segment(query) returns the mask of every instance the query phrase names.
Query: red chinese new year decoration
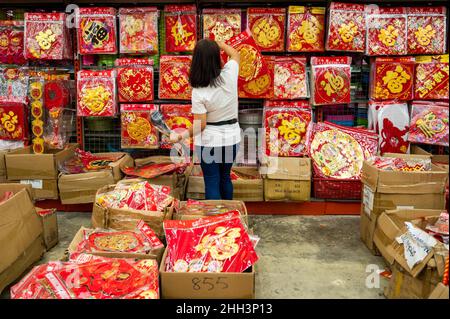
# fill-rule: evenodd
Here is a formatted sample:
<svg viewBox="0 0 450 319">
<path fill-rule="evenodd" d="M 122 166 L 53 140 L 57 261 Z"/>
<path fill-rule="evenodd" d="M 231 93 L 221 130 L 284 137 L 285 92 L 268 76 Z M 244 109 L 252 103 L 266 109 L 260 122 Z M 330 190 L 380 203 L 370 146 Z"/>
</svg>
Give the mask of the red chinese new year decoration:
<svg viewBox="0 0 450 319">
<path fill-rule="evenodd" d="M 115 64 L 117 67 L 117 81 L 119 102 L 148 102 L 153 100 L 153 94 L 154 90 L 153 85 L 153 60 L 145 59 L 129 59 L 123 58 L 115 60 Z"/>
<path fill-rule="evenodd" d="M 376 156 L 368 160 L 370 164 L 378 169 L 388 171 L 404 171 L 408 172 L 417 171 L 431 171 L 432 166 L 431 159 L 413 158 L 413 157 L 405 159 L 401 158 L 389 157 L 382 157 Z"/>
<path fill-rule="evenodd" d="M 351 73 L 351 57 L 311 57 L 311 64 L 312 75 L 311 84 L 311 89 L 312 105 L 345 104 L 350 103 L 351 99 L 350 93 Z"/>
<path fill-rule="evenodd" d="M 192 56 L 161 56 L 160 61 L 159 95 L 159 99 L 171 99 L 190 100 L 191 98 L 192 88 L 189 83 L 189 79 L 190 65 L 192 60 Z"/>
<path fill-rule="evenodd" d="M 160 109 L 164 117 L 165 122 L 170 130 L 174 131 L 180 134 L 184 132 L 193 126 L 194 118 L 191 105 L 175 105 L 169 104 L 167 105 L 161 105 Z M 168 136 L 164 135 L 161 138 L 161 148 L 172 148 L 173 144 L 168 141 Z M 191 149 L 193 149 L 193 140 L 194 139 L 190 138 L 183 142 Z"/>
<path fill-rule="evenodd" d="M 243 225 L 238 211 L 231 211 L 231 212 L 212 217 L 201 218 L 197 220 L 164 220 L 164 228 L 167 241 L 167 248 L 168 252 L 166 261 L 166 271 L 171 272 L 234 272 L 241 273 L 256 263 L 258 258 L 248 234 Z"/>
<path fill-rule="evenodd" d="M 203 37 L 206 39 L 210 39 L 224 42 L 241 33 L 242 25 L 242 17 L 240 9 L 203 9 Z"/>
<path fill-rule="evenodd" d="M 27 99 L 29 83 L 29 79 L 28 70 L 24 67 L 10 67 L 6 68 L 0 68 L 0 101 L 7 102 L 27 103 Z"/>
<path fill-rule="evenodd" d="M 248 8 L 247 13 L 247 25 L 258 47 L 265 52 L 278 52 L 284 50 L 285 42 L 285 32 L 286 8 Z"/>
<path fill-rule="evenodd" d="M 288 10 L 287 43 L 287 51 L 292 52 L 320 52 L 324 51 L 325 23 L 325 8 L 319 7 L 289 6 Z"/>
<path fill-rule="evenodd" d="M 151 114 L 158 109 L 158 105 L 148 104 L 121 104 L 121 148 L 158 148 L 159 144 L 158 132 L 151 123 Z"/>
<path fill-rule="evenodd" d="M 176 163 L 168 162 L 166 163 L 154 163 L 142 166 L 136 167 L 132 167 L 122 168 L 123 173 L 130 176 L 140 177 L 148 179 L 154 178 L 165 174 L 174 172 L 184 168 L 188 165 L 185 163 Z"/>
<path fill-rule="evenodd" d="M 14 103 L 0 102 L 0 140 L 23 140 L 27 138 L 27 131 L 28 124 L 27 117 L 27 113 L 26 109 L 24 105 L 20 103 Z"/>
<path fill-rule="evenodd" d="M 254 79 L 242 84 L 243 85 L 238 86 L 238 93 L 240 98 L 274 99 L 274 80 L 275 56 L 263 56 L 263 60 L 267 67 L 267 73 L 261 74 Z"/>
<path fill-rule="evenodd" d="M 89 70 L 82 70 L 77 72 L 77 92 L 78 96 L 77 101 L 77 112 L 78 116 L 115 116 L 117 111 L 116 90 L 116 70 L 110 70 L 99 71 Z"/>
<path fill-rule="evenodd" d="M 78 41 L 78 52 L 81 54 L 116 54 L 117 52 L 116 36 L 117 32 L 116 27 L 116 9 L 109 7 L 85 7 L 79 9 L 79 24 L 77 29 Z"/>
<path fill-rule="evenodd" d="M 369 55 L 407 55 L 407 9 L 404 7 L 387 7 L 369 6 L 367 18 L 367 48 L 366 53 Z"/>
<path fill-rule="evenodd" d="M 433 7 L 411 7 L 407 8 L 408 12 L 407 26 L 408 42 L 408 54 L 444 54 L 446 49 L 446 34 L 447 30 L 446 23 L 446 7 Z"/>
<path fill-rule="evenodd" d="M 397 58 L 376 58 L 371 64 L 370 85 L 370 89 L 369 93 L 371 98 L 377 100 L 394 100 L 405 101 L 412 100 L 414 92 L 413 90 L 414 66 L 415 61 L 414 57 L 401 57 Z"/>
<path fill-rule="evenodd" d="M 366 26 L 365 5 L 359 4 L 340 3 L 332 2 L 329 9 L 329 17 L 327 38 L 326 45 L 326 49 L 332 51 L 340 51 L 363 52 L 365 51 L 366 33 Z"/>
<path fill-rule="evenodd" d="M 166 52 L 170 53 L 175 52 L 192 52 L 195 46 L 197 38 L 197 22 L 196 5 L 166 5 L 164 8 L 164 15 L 166 36 L 165 43 Z"/>
<path fill-rule="evenodd" d="M 138 7 L 134 8 L 119 8 L 120 42 L 120 53 L 141 54 L 154 54 L 158 53 L 158 9 L 155 7 Z"/>
<path fill-rule="evenodd" d="M 306 57 L 275 57 L 274 76 L 274 99 L 297 99 L 309 97 L 308 86 L 308 82 L 306 72 Z"/>
<path fill-rule="evenodd" d="M 23 21 L 9 20 L 0 21 L 0 63 L 7 64 L 12 64 L 21 65 L 26 63 L 26 60 L 24 56 L 24 26 Z"/>
<path fill-rule="evenodd" d="M 443 55 L 441 56 L 424 56 L 416 57 L 416 66 L 414 88 L 414 98 L 420 100 L 449 100 L 449 55 Z"/>
</svg>

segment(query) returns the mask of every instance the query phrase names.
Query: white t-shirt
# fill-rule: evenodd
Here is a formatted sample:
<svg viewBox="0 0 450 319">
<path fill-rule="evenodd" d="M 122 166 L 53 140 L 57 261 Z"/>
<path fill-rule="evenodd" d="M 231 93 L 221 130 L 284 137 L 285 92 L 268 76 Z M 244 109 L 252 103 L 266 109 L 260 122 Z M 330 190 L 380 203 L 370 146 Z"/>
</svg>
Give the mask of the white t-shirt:
<svg viewBox="0 0 450 319">
<path fill-rule="evenodd" d="M 221 72 L 222 83 L 216 87 L 210 86 L 202 88 L 193 88 L 192 95 L 192 114 L 206 114 L 207 122 L 220 122 L 234 119 L 238 119 L 238 82 L 239 64 L 234 60 L 229 60 L 224 66 Z M 235 145 L 240 142 L 241 136 L 239 123 L 219 126 L 211 125 L 207 125 L 202 133 L 194 137 L 194 144 L 198 146 L 215 147 Z"/>
</svg>

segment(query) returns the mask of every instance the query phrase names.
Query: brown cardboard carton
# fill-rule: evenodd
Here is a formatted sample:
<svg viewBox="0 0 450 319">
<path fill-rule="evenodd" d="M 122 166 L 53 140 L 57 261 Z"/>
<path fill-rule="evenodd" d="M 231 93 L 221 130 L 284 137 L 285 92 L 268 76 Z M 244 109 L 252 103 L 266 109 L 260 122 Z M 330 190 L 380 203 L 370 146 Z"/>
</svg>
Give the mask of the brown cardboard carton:
<svg viewBox="0 0 450 319">
<path fill-rule="evenodd" d="M 29 180 L 11 181 L 9 182 L 31 185 L 32 189 L 33 199 L 35 200 L 54 199 L 58 199 L 58 192 L 57 179 L 48 179 L 40 180 Z"/>
<path fill-rule="evenodd" d="M 5 156 L 8 151 L 0 150 L 0 183 L 4 183 L 7 179 L 6 167 Z"/>
<path fill-rule="evenodd" d="M 132 253 L 120 252 L 94 252 L 89 254 L 111 258 L 122 258 L 145 259 L 155 259 L 160 263 L 162 255 L 164 251 L 164 247 L 152 250 L 149 254 Z M 83 232 L 92 230 L 92 229 L 81 227 L 74 237 L 67 250 L 68 253 L 71 254 L 77 251 L 78 246 L 83 239 Z"/>
<path fill-rule="evenodd" d="M 79 146 L 76 144 L 70 144 L 65 150 L 48 150 L 43 154 L 33 154 L 31 146 L 11 151 L 5 156 L 8 179 L 12 181 L 17 180 L 43 180 L 47 179 L 54 180 L 58 179 L 58 165 L 67 159 L 73 156 L 75 149 Z"/>
<path fill-rule="evenodd" d="M 110 228 L 118 230 L 134 230 L 138 222 L 142 219 L 153 230 L 160 239 L 164 239 L 163 221 L 172 219 L 173 209 L 174 209 L 173 205 L 167 208 L 162 212 L 126 209 L 105 208 L 94 202 L 91 222 L 94 228 Z M 98 190 L 97 195 L 113 190 L 116 185 L 109 185 Z"/>
<path fill-rule="evenodd" d="M 45 246 L 48 251 L 55 246 L 56 246 L 59 240 L 58 231 L 57 213 L 55 209 L 43 209 L 36 206 L 36 211 L 41 220 L 42 225 L 43 229 L 43 237 Z"/>
<path fill-rule="evenodd" d="M 167 254 L 167 249 L 161 261 L 160 270 L 161 297 L 164 299 L 251 299 L 255 298 L 255 271 L 254 267 L 242 273 L 177 273 L 165 271 L 166 266 L 165 262 Z"/>
<path fill-rule="evenodd" d="M 93 172 L 77 174 L 59 174 L 58 185 L 62 205 L 63 204 L 75 204 L 90 203 L 94 202 L 97 190 L 104 186 L 113 184 L 119 181 L 123 176 L 121 169 L 123 167 L 133 166 L 134 163 L 132 158 L 127 153 L 112 153 L 114 154 L 120 154 L 124 156 L 117 161 L 109 164 L 110 169 Z M 98 156 L 109 154 L 111 153 L 97 153 Z"/>
<path fill-rule="evenodd" d="M 428 298 L 429 299 L 444 299 L 448 300 L 449 298 L 449 286 L 445 286 L 443 283 L 439 283 L 432 292 Z"/>
<path fill-rule="evenodd" d="M 432 154 L 426 151 L 419 146 L 415 145 L 411 145 L 411 154 L 414 154 L 431 156 L 432 162 L 433 163 L 446 169 L 448 173 L 449 167 L 449 155 L 438 155 Z"/>
<path fill-rule="evenodd" d="M 233 199 L 247 202 L 254 201 L 264 201 L 264 190 L 263 181 L 257 168 L 255 167 L 233 167 L 233 171 L 238 174 L 254 177 L 247 179 L 244 178 L 232 181 L 233 187 Z M 201 200 L 205 199 L 205 185 L 203 176 L 194 176 L 201 172 L 201 168 L 199 165 L 195 165 L 192 170 L 192 174 L 189 178 L 187 189 L 187 198 Z"/>
<path fill-rule="evenodd" d="M 311 181 L 285 180 L 280 180 L 264 179 L 264 195 L 266 201 L 309 201 L 311 192 Z"/>
</svg>

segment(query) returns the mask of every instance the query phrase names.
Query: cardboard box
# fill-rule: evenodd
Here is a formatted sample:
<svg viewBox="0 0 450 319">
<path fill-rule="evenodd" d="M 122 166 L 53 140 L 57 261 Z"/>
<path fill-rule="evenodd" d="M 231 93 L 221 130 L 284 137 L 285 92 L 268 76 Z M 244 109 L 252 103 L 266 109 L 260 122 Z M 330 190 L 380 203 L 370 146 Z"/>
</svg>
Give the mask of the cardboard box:
<svg viewBox="0 0 450 319">
<path fill-rule="evenodd" d="M 53 180 L 48 179 L 44 180 L 40 179 L 41 180 L 28 180 L 10 181 L 8 182 L 18 183 L 26 185 L 30 185 L 32 188 L 32 196 L 34 200 L 57 199 L 58 199 L 58 184 L 56 179 L 51 179 Z"/>
<path fill-rule="evenodd" d="M 31 145 L 29 146 L 11 151 L 5 155 L 8 180 L 12 181 L 19 180 L 57 180 L 58 176 L 58 165 L 74 155 L 74 150 L 79 146 L 76 144 L 69 144 L 67 148 L 63 150 L 48 150 L 43 154 L 33 154 Z"/>
<path fill-rule="evenodd" d="M 142 219 L 153 230 L 160 239 L 164 239 L 163 221 L 172 219 L 172 215 L 174 209 L 173 205 L 167 208 L 162 212 L 127 209 L 104 208 L 94 202 L 91 222 L 94 228 L 110 228 L 118 230 L 134 230 L 138 222 Z M 113 190 L 116 185 L 109 185 L 98 190 L 97 194 L 101 194 Z"/>
<path fill-rule="evenodd" d="M 183 201 L 186 196 L 186 191 L 188 180 L 193 166 L 192 162 L 191 165 L 188 166 L 183 174 L 179 174 L 175 172 L 171 174 L 165 175 L 160 176 L 152 179 L 147 179 L 148 182 L 152 184 L 170 186 L 172 189 L 172 196 Z M 139 159 L 135 159 L 135 165 L 139 167 L 152 163 L 157 163 L 172 162 L 172 158 L 169 156 L 152 156 L 147 158 Z M 181 162 L 185 162 L 185 159 L 180 157 L 181 158 L 175 158 L 175 160 Z"/>
<path fill-rule="evenodd" d="M 121 169 L 123 167 L 129 167 L 134 165 L 133 159 L 127 153 L 98 153 L 94 155 L 120 154 L 124 156 L 117 161 L 109 164 L 110 169 L 93 172 L 77 174 L 59 174 L 58 185 L 62 205 L 63 204 L 72 204 L 93 203 L 94 201 L 97 190 L 104 186 L 110 185 L 118 182 L 123 176 Z"/>
<path fill-rule="evenodd" d="M 448 171 L 449 171 L 449 155 L 435 155 L 428 152 L 419 146 L 417 145 L 412 145 L 411 148 L 411 154 L 413 154 L 431 156 L 432 162 L 433 163 L 444 168 Z"/>
<path fill-rule="evenodd" d="M 167 249 L 163 256 L 160 267 L 160 275 L 161 295 L 162 299 L 255 299 L 255 270 L 253 266 L 245 272 L 241 273 L 183 273 L 165 272 L 166 266 L 165 262 L 167 254 Z"/>
<path fill-rule="evenodd" d="M 440 283 L 439 283 L 432 292 L 428 298 L 429 299 L 444 299 L 448 300 L 449 298 L 449 286 L 445 286 L 444 284 Z"/>
<path fill-rule="evenodd" d="M 256 177 L 255 179 L 241 179 L 232 181 L 233 187 L 233 199 L 247 202 L 264 201 L 264 188 L 263 181 L 257 168 L 255 167 L 233 167 L 232 170 L 238 174 Z M 205 199 L 205 191 L 204 176 L 194 176 L 201 172 L 201 168 L 199 165 L 195 165 L 192 170 L 191 177 L 190 175 L 187 190 L 187 198 L 201 200 Z"/>
<path fill-rule="evenodd" d="M 5 150 L 0 150 L 0 183 L 4 183 L 7 179 L 6 164 L 5 159 L 5 155 L 9 152 Z"/>
<path fill-rule="evenodd" d="M 309 201 L 311 194 L 311 162 L 309 158 L 289 158 L 265 157 L 259 170 L 264 177 L 264 196 L 266 201 Z"/>
<path fill-rule="evenodd" d="M 47 250 L 49 250 L 58 244 L 59 238 L 58 230 L 57 213 L 55 209 L 43 209 L 36 206 L 36 211 L 41 221 L 43 229 L 43 237 L 45 246 Z"/>
</svg>

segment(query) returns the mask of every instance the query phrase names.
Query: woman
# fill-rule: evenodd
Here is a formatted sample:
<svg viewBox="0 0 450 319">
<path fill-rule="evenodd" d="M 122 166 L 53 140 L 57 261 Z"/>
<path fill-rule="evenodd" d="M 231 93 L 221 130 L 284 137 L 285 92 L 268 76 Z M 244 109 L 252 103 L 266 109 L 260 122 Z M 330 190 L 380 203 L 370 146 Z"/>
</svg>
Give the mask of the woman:
<svg viewBox="0 0 450 319">
<path fill-rule="evenodd" d="M 220 199 L 229 200 L 233 199 L 233 187 L 230 176 L 231 168 L 236 157 L 241 137 L 238 121 L 238 77 L 240 56 L 239 52 L 225 43 L 205 39 L 199 41 L 194 50 L 189 79 L 190 84 L 193 88 L 192 95 L 192 112 L 194 116 L 194 126 L 180 134 L 172 132 L 170 138 L 173 144 L 180 141 L 193 136 L 197 155 L 200 159 L 205 183 L 205 199 L 214 200 Z M 220 50 L 224 51 L 229 57 L 228 62 L 221 68 Z"/>
</svg>

